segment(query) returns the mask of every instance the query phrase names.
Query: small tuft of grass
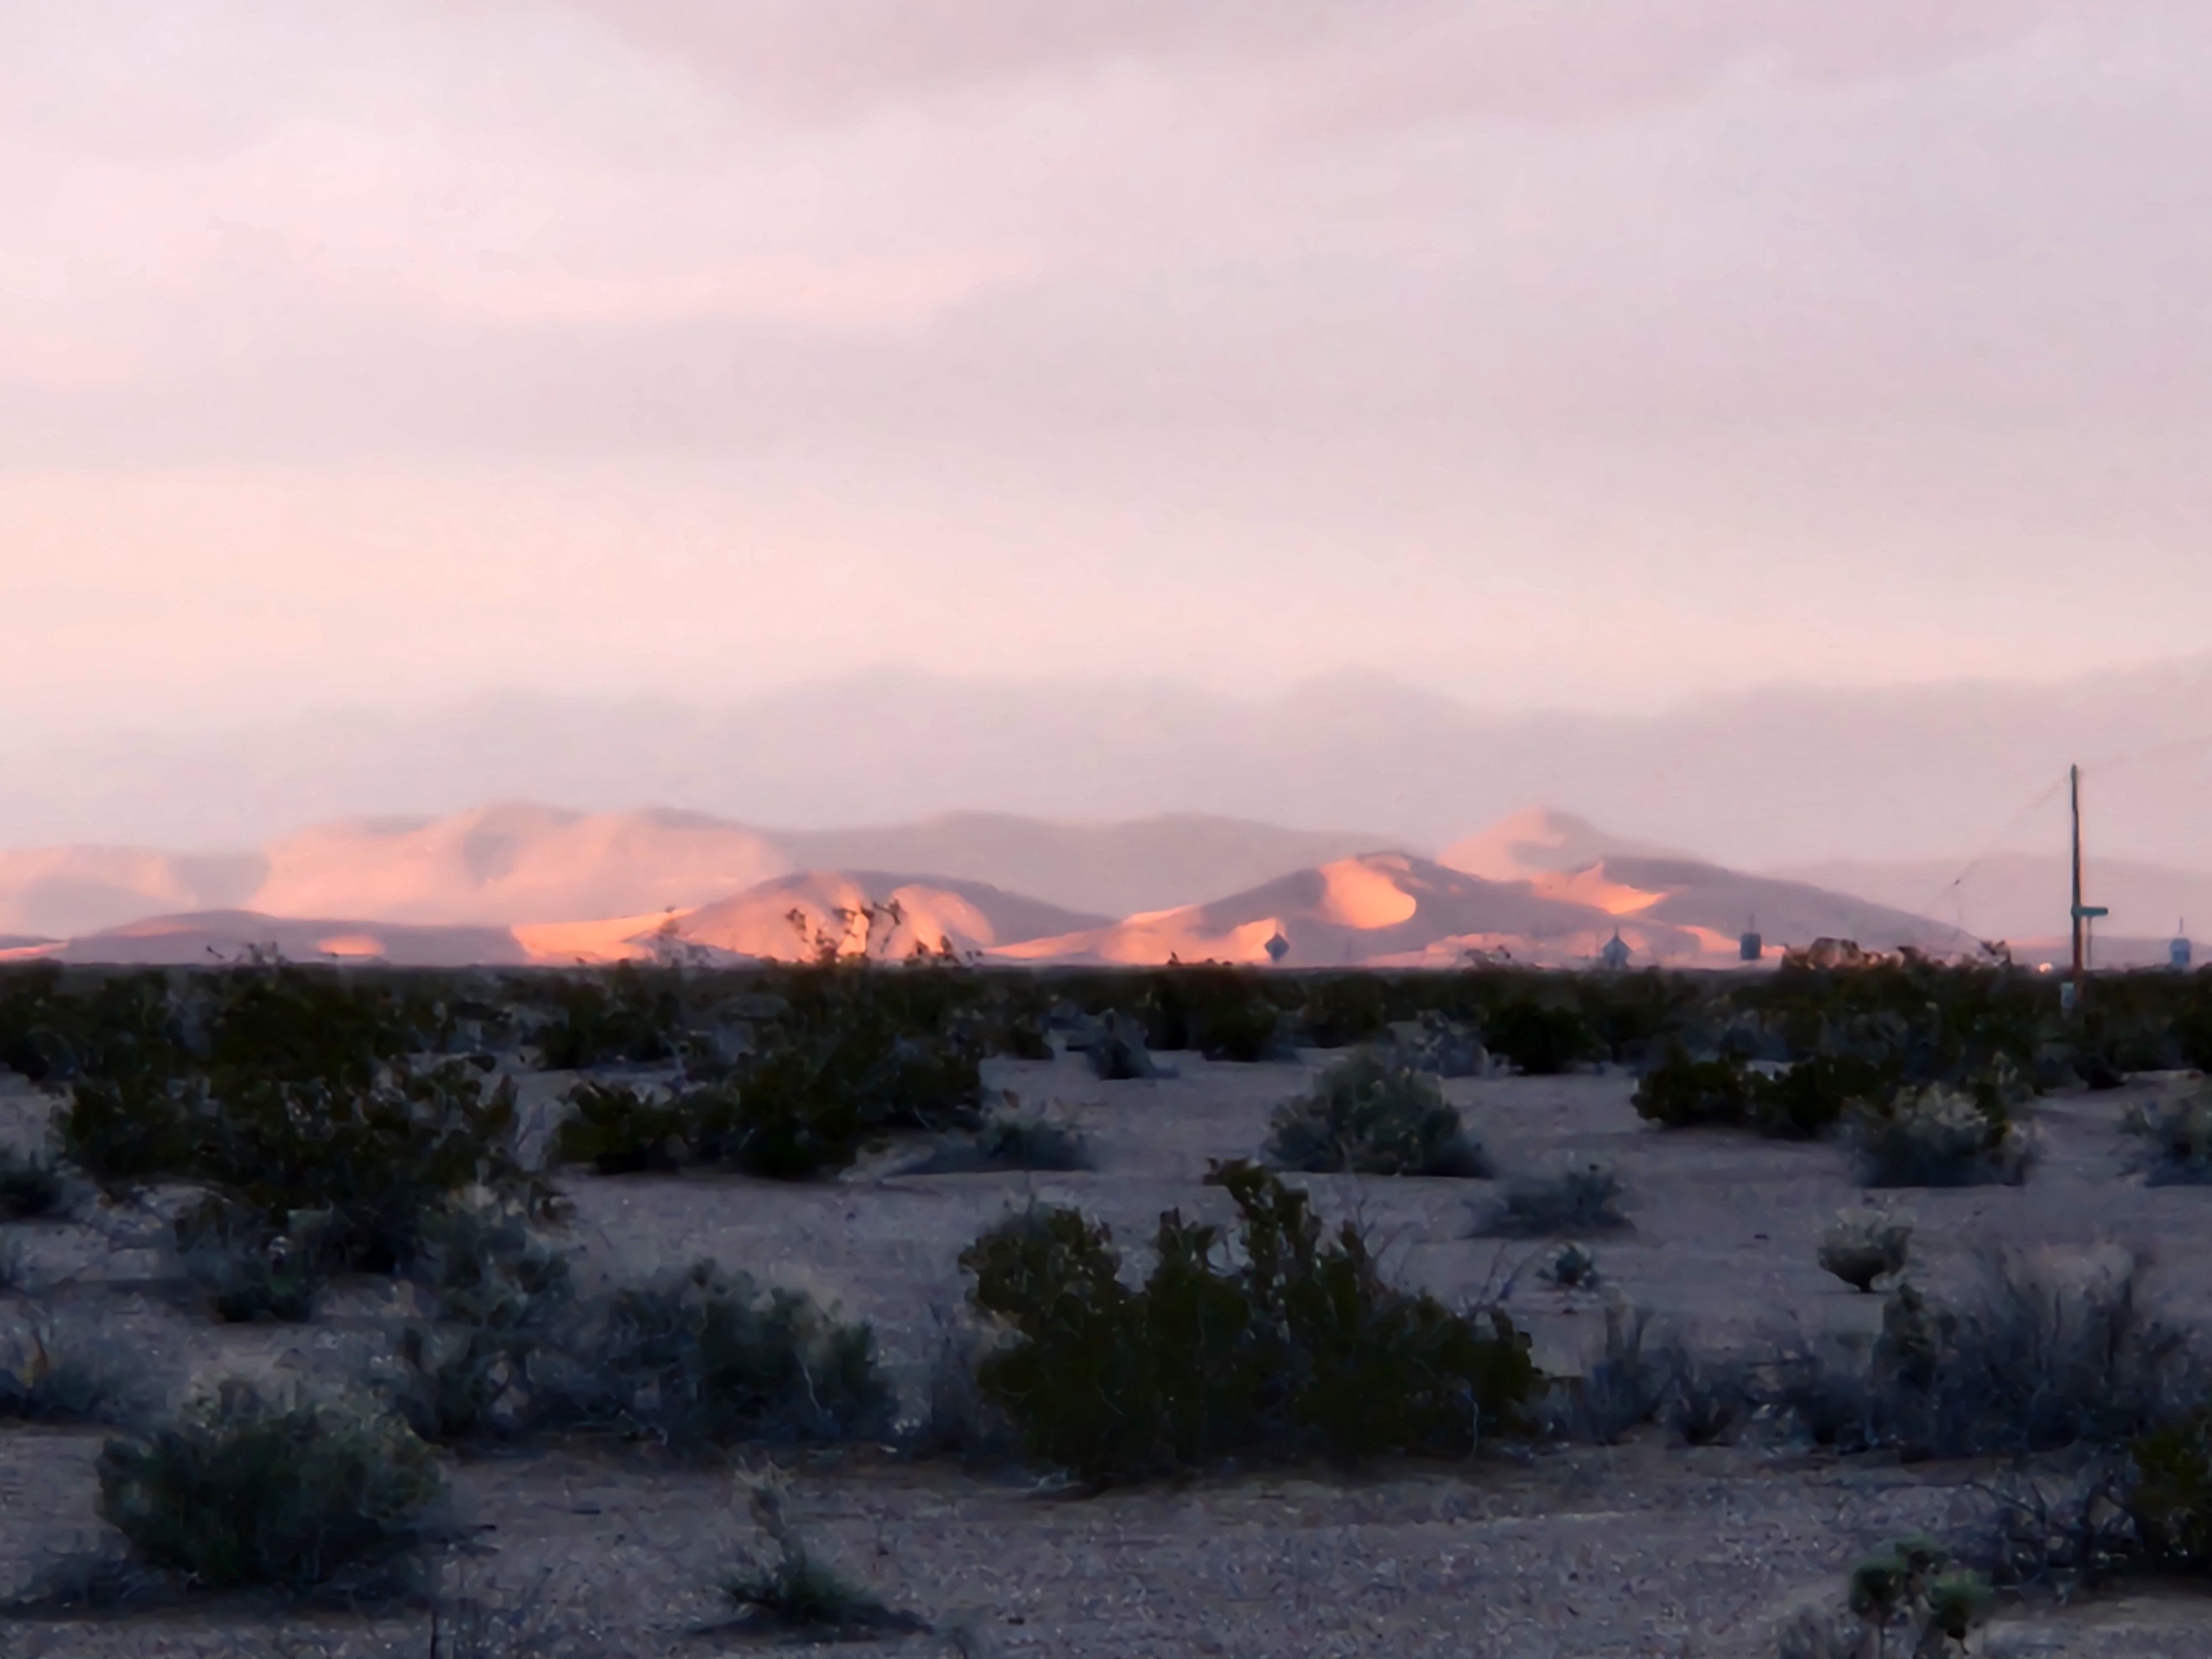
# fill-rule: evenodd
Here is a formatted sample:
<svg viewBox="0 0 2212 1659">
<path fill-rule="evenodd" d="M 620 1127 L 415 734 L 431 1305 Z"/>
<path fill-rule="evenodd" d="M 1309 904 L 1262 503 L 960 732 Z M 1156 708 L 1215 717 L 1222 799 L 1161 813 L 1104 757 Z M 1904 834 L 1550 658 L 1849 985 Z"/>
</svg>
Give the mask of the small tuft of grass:
<svg viewBox="0 0 2212 1659">
<path fill-rule="evenodd" d="M 752 1518 L 775 1547 L 776 1559 L 766 1566 L 757 1565 L 724 1579 L 721 1590 L 733 1609 L 750 1617 L 749 1622 L 817 1637 L 927 1633 L 931 1625 L 916 1614 L 890 1607 L 814 1554 L 785 1511 L 788 1480 L 772 1465 L 765 1472 L 739 1483 L 748 1492 Z"/>
<path fill-rule="evenodd" d="M 1571 1241 L 1561 1243 L 1550 1254 L 1539 1272 L 1543 1280 L 1564 1291 L 1594 1290 L 1602 1279 L 1595 1255 L 1581 1243 Z"/>
<path fill-rule="evenodd" d="M 1361 1048 L 1328 1068 L 1308 1093 L 1280 1104 L 1274 1113 L 1266 1153 L 1279 1166 L 1304 1172 L 1487 1178 L 1495 1172 L 1483 1149 L 1465 1133 L 1457 1111 L 1445 1101 L 1436 1079 L 1376 1048 Z"/>
</svg>

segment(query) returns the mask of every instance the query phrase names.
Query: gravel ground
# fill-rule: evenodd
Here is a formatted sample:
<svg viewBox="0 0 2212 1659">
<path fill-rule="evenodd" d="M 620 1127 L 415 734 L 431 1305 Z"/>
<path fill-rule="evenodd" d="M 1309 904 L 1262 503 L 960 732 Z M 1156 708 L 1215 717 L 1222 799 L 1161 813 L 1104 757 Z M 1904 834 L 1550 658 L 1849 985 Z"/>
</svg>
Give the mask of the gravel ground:
<svg viewBox="0 0 2212 1659">
<path fill-rule="evenodd" d="M 1972 1526 L 1988 1510 L 1966 1468 L 1785 1458 L 1750 1447 L 1672 1449 L 1655 1437 L 1617 1447 L 1327 1480 L 1267 1475 L 1076 1501 L 940 1468 L 854 1457 L 797 1473 L 793 1505 L 809 1536 L 850 1573 L 939 1626 L 888 1650 L 998 1655 L 1773 1656 L 1778 1620 L 1834 1595 L 1851 1559 L 1899 1532 Z M 815 1293 L 876 1324 L 884 1358 L 913 1398 L 945 1315 L 962 1300 L 957 1254 L 994 1217 L 1034 1199 L 1081 1204 L 1136 1246 L 1166 1208 L 1226 1217 L 1224 1195 L 1199 1184 L 1208 1158 L 1252 1155 L 1273 1103 L 1301 1088 L 1311 1066 L 1237 1066 L 1184 1059 L 1179 1079 L 1103 1085 L 1072 1062 L 1003 1065 L 994 1083 L 1073 1115 L 1093 1135 L 1102 1168 L 1080 1175 L 897 1177 L 866 1166 L 838 1183 L 791 1188 L 722 1177 L 574 1181 L 574 1242 L 586 1279 L 617 1279 L 708 1257 Z M 1623 1176 L 1630 1227 L 1591 1243 L 1613 1292 L 1702 1347 L 1740 1347 L 1774 1333 L 1865 1330 L 1875 1307 L 1817 1268 L 1814 1239 L 1836 1207 L 1859 1199 L 1840 1151 L 1698 1132 L 1661 1133 L 1634 1118 L 1624 1076 L 1455 1080 L 1447 1091 L 1508 1174 L 1601 1159 Z M 734 1639 L 684 1634 L 719 1616 L 714 1583 L 757 1540 L 726 1478 L 658 1469 L 590 1449 L 562 1448 L 454 1466 L 454 1510 L 475 1541 L 438 1567 L 448 1600 L 509 1607 L 521 1624 L 447 1640 L 443 1655 L 690 1653 Z M 84 1206 L 78 1219 L 0 1229 L 18 1291 L 0 1291 L 0 1364 L 24 1353 L 34 1322 L 54 1348 L 96 1344 L 127 1357 L 147 1401 L 173 1400 L 222 1372 L 268 1369 L 336 1384 L 388 1350 L 398 1304 L 388 1286 L 339 1286 L 309 1328 L 220 1328 L 178 1303 L 161 1218 Z M 2044 1157 L 2026 1188 L 1897 1195 L 1917 1220 L 1915 1273 L 1940 1284 L 2011 1246 L 2081 1259 L 2148 1250 L 2155 1305 L 2179 1322 L 2212 1328 L 2212 1261 L 2197 1249 L 2212 1191 L 2142 1186 L 2118 1130 L 2124 1093 L 2054 1098 L 2038 1109 Z M 1325 1215 L 1358 1215 L 1398 1277 L 1461 1301 L 1499 1285 L 1548 1366 L 1573 1368 L 1603 1334 L 1602 1299 L 1547 1289 L 1527 1269 L 1536 1247 L 1468 1237 L 1493 1182 L 1328 1179 L 1307 1182 Z M 423 1618 L 270 1620 L 238 1604 L 88 1623 L 0 1622 L 0 1655 L 430 1654 Z M 94 1506 L 97 1433 L 0 1427 L 0 1581 L 20 1586 L 56 1553 L 104 1547 Z M 2148 1593 L 2006 1611 L 1977 1642 L 1988 1656 L 2212 1654 L 2212 1602 Z M 46 1103 L 17 1080 L 0 1078 L 0 1133 L 34 1132 Z M 549 1102 L 568 1079 L 531 1078 L 530 1100 Z"/>
</svg>

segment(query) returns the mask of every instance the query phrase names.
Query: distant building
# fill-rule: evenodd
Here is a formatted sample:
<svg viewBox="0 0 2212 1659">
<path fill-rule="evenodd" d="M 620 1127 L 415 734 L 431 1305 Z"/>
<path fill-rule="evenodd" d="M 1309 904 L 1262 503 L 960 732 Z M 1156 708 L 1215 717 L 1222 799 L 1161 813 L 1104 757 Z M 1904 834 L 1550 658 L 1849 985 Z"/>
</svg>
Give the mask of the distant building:
<svg viewBox="0 0 2212 1659">
<path fill-rule="evenodd" d="M 1285 957 L 1291 948 L 1290 943 L 1279 929 L 1268 939 L 1264 947 L 1272 962 L 1279 963 Z"/>
<path fill-rule="evenodd" d="M 1747 931 L 1740 938 L 1740 960 L 1747 963 L 1759 962 L 1763 957 L 1763 938 L 1757 931 Z"/>
<path fill-rule="evenodd" d="M 2175 970 L 2187 971 L 2192 966 L 2193 949 L 2191 939 L 2185 934 L 2178 936 L 2171 942 L 2169 951 L 2169 966 Z"/>
<path fill-rule="evenodd" d="M 1608 971 L 1620 971 L 1626 969 L 1629 964 L 1631 955 L 1630 950 L 1617 931 L 1599 953 L 1600 966 Z"/>
</svg>

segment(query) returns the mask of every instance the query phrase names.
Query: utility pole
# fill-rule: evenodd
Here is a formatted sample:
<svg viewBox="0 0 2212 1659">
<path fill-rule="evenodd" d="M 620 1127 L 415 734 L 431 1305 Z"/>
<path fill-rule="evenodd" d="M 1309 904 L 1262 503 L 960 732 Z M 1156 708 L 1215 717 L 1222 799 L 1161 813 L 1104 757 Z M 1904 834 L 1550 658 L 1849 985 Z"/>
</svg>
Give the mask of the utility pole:
<svg viewBox="0 0 2212 1659">
<path fill-rule="evenodd" d="M 2085 925 L 2082 901 L 2082 868 L 2080 804 L 2080 769 L 2077 764 L 2069 767 L 2069 787 L 2071 828 L 2071 926 L 2072 975 L 2076 1000 L 2081 997 L 2086 974 Z"/>
<path fill-rule="evenodd" d="M 2071 924 L 2073 1000 L 2078 1007 L 2086 994 L 2087 923 L 2091 919 L 2108 915 L 2107 908 L 2085 905 L 2083 902 L 2080 783 L 2080 769 L 2077 764 L 2069 767 L 2072 832 L 2071 845 Z"/>
</svg>

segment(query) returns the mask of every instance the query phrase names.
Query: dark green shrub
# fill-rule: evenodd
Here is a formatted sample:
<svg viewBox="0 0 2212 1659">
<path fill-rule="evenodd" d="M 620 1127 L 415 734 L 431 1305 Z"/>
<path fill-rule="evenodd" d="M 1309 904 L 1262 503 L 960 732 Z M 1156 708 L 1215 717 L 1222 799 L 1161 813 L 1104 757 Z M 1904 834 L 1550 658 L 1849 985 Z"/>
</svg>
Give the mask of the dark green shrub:
<svg viewBox="0 0 2212 1659">
<path fill-rule="evenodd" d="M 83 1079 L 76 1083 L 57 1123 L 67 1157 L 94 1180 L 111 1188 L 189 1170 L 194 1166 L 197 1146 L 193 1087 L 183 1080 L 150 1073 L 134 1073 L 120 1077 Z"/>
<path fill-rule="evenodd" d="M 1280 1050 L 1281 1012 L 1267 994 L 1261 976 L 1251 971 L 1214 964 L 1192 966 L 1177 965 L 1150 974 L 1139 1008 L 1146 1024 L 1147 1047 L 1155 1050 L 1197 1049 L 1211 1059 L 1249 1062 L 1270 1057 Z"/>
<path fill-rule="evenodd" d="M 339 970 L 277 964 L 228 969 L 210 981 L 205 1062 L 212 1071 L 237 1070 L 366 1085 L 383 1064 L 441 1046 L 434 1018 L 410 1009 L 391 992 L 343 976 Z"/>
<path fill-rule="evenodd" d="M 2161 1571 L 2201 1576 L 2212 1572 L 2212 1409 L 2202 1408 L 2136 1438 L 2130 1445 L 2130 1475 L 2124 1501 L 2149 1565 Z"/>
<path fill-rule="evenodd" d="M 1887 1096 L 1895 1086 L 1895 1080 L 1875 1062 L 1847 1055 L 1817 1054 L 1797 1061 L 1778 1075 L 1754 1078 L 1752 1085 L 1751 1119 L 1759 1133 L 1777 1139 L 1812 1140 L 1839 1125 L 1855 1103 Z"/>
<path fill-rule="evenodd" d="M 689 1455 L 701 1455 L 744 1441 L 819 1443 L 882 1437 L 890 1428 L 895 1401 L 875 1363 L 872 1332 L 865 1325 L 840 1324 L 797 1291 L 763 1289 L 744 1274 L 726 1274 L 708 1261 L 655 1285 L 617 1291 L 599 1311 L 592 1336 L 574 1355 L 580 1370 L 564 1385 L 561 1412 L 569 1420 L 649 1437 Z"/>
<path fill-rule="evenodd" d="M 1693 1060 L 1678 1048 L 1644 1075 L 1632 1099 L 1638 1115 L 1669 1127 L 1743 1126 L 1753 1114 L 1753 1080 L 1741 1060 L 1729 1054 L 1710 1060 Z"/>
<path fill-rule="evenodd" d="M 356 1563 L 386 1558 L 415 1541 L 418 1518 L 442 1491 L 442 1480 L 429 1449 L 395 1419 L 333 1405 L 270 1401 L 248 1384 L 232 1380 L 169 1425 L 107 1443 L 99 1459 L 100 1511 L 147 1564 L 179 1572 L 195 1587 L 220 1590 L 262 1584 L 302 1590 Z"/>
<path fill-rule="evenodd" d="M 555 978 L 550 988 L 554 1012 L 537 1036 L 544 1070 L 582 1070 L 613 1064 L 649 1064 L 677 1058 L 682 1051 L 686 1018 L 672 975 L 649 973 L 627 963 L 603 973 Z"/>
<path fill-rule="evenodd" d="M 1382 1052 L 1363 1048 L 1328 1068 L 1308 1093 L 1282 1103 L 1275 1110 L 1266 1153 L 1280 1167 L 1308 1172 L 1437 1176 L 1485 1178 L 1493 1172 L 1481 1149 L 1465 1133 L 1457 1111 L 1446 1102 L 1434 1078 L 1401 1065 Z"/>
<path fill-rule="evenodd" d="M 30 1219 L 49 1215 L 59 1207 L 64 1193 L 59 1176 L 50 1163 L 36 1158 L 27 1158 L 11 1149 L 0 1146 L 0 1221 Z"/>
<path fill-rule="evenodd" d="M 849 1165 L 869 1141 L 893 1129 L 936 1133 L 981 1127 L 980 1055 L 971 1045 L 949 1037 L 917 1036 L 896 1029 L 883 1009 L 853 1003 L 850 1024 L 822 1012 L 787 1028 L 723 1090 L 678 1103 L 696 1113 L 693 1139 L 703 1156 L 771 1179 L 803 1180 Z"/>
<path fill-rule="evenodd" d="M 587 1081 L 573 1086 L 564 1097 L 573 1114 L 562 1121 L 554 1136 L 554 1156 L 562 1164 L 588 1164 L 600 1176 L 673 1171 L 692 1158 L 693 1118 L 678 1103 L 660 1101 L 641 1089 Z"/>
<path fill-rule="evenodd" d="M 367 1083 L 230 1072 L 164 1086 L 81 1083 L 61 1121 L 62 1145 L 73 1161 L 114 1185 L 161 1176 L 204 1185 L 215 1208 L 252 1212 L 271 1236 L 289 1231 L 295 1215 L 313 1214 L 323 1270 L 393 1272 L 411 1253 L 420 1216 L 450 1195 L 480 1182 L 526 1193 L 544 1210 L 554 1207 L 550 1191 L 528 1180 L 514 1158 L 515 1091 L 511 1079 L 487 1091 L 482 1073 L 463 1061 L 424 1066 L 398 1063 Z M 204 1214 L 180 1222 L 180 1244 L 204 1236 L 209 1222 Z"/>
<path fill-rule="evenodd" d="M 1775 1076 L 1754 1073 L 1733 1053 L 1706 1060 L 1692 1060 L 1678 1047 L 1644 1074 L 1632 1100 L 1639 1115 L 1669 1127 L 1746 1127 L 1775 1139 L 1812 1139 L 1834 1127 L 1857 1101 L 1886 1097 L 1896 1087 L 1894 1079 L 1876 1063 L 1850 1056 L 1818 1054 L 1802 1060 Z"/>
<path fill-rule="evenodd" d="M 1200 1468 L 1242 1455 L 1368 1456 L 1387 1450 L 1437 1455 L 1466 1455 L 1476 1434 L 1516 1426 L 1538 1382 L 1526 1340 L 1499 1312 L 1479 1321 L 1385 1285 L 1358 1230 L 1347 1223 L 1328 1244 L 1304 1197 L 1250 1164 L 1215 1165 L 1207 1181 L 1227 1188 L 1242 1217 L 1243 1267 L 1220 1261 L 1221 1230 L 1164 1214 L 1155 1239 L 1156 1265 L 1142 1290 L 1123 1285 L 1109 1230 L 1064 1208 L 1033 1212 L 993 1228 L 963 1253 L 977 1308 L 1006 1323 L 1016 1340 L 983 1360 L 979 1377 L 986 1397 L 1015 1423 L 1030 1455 L 1098 1485 Z"/>
<path fill-rule="evenodd" d="M 776 1180 L 802 1180 L 842 1169 L 855 1160 L 871 1129 L 858 1081 L 833 1044 L 792 1042 L 776 1047 L 754 1060 L 723 1101 L 707 1103 L 704 1140 L 724 1160 L 749 1173 Z"/>
<path fill-rule="evenodd" d="M 1595 1036 L 1579 1009 L 1544 1005 L 1528 997 L 1506 1003 L 1483 1022 L 1483 1039 L 1489 1050 L 1528 1075 L 1553 1075 L 1565 1073 L 1592 1055 L 1597 1047 Z"/>
<path fill-rule="evenodd" d="M 1363 973 L 1345 973 L 1316 979 L 1309 983 L 1301 1016 L 1308 1039 L 1315 1048 L 1340 1048 L 1369 1042 L 1381 1036 L 1387 1026 L 1387 1010 L 1382 985 L 1373 975 Z"/>
<path fill-rule="evenodd" d="M 1284 1035 L 1284 1015 L 1272 1002 L 1256 995 L 1243 1001 L 1224 1000 L 1207 1008 L 1198 1028 L 1200 1038 L 1197 1045 L 1206 1059 L 1243 1063 L 1293 1059 L 1296 1054 Z"/>
<path fill-rule="evenodd" d="M 515 1087 L 510 1078 L 487 1091 L 482 1074 L 465 1063 L 450 1062 L 428 1067 L 395 1066 L 366 1088 L 266 1079 L 229 1083 L 212 1102 L 214 1110 L 203 1119 L 192 1166 L 177 1173 L 205 1182 L 283 1228 L 301 1211 L 319 1216 L 323 1261 L 334 1271 L 393 1272 L 413 1258 L 422 1218 L 454 1194 L 480 1183 L 522 1193 L 543 1212 L 553 1209 L 550 1191 L 529 1182 L 514 1159 Z"/>
</svg>

